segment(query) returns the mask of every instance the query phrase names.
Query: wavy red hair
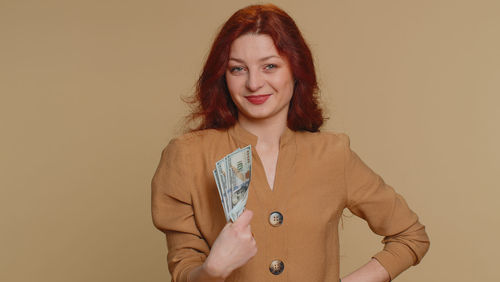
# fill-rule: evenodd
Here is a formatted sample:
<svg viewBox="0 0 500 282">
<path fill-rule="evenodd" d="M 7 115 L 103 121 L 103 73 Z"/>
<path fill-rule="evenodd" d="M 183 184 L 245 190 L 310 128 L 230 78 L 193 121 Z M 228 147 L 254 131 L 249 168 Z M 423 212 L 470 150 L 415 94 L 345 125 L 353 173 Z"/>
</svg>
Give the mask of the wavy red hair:
<svg viewBox="0 0 500 282">
<path fill-rule="evenodd" d="M 288 113 L 287 122 L 290 129 L 296 131 L 304 130 L 314 132 L 318 131 L 325 119 L 319 106 L 318 97 L 318 88 L 313 60 L 311 52 L 294 21 L 289 15 L 275 5 L 268 4 L 266 5 L 252 5 L 239 10 L 232 15 L 222 27 L 213 43 L 209 54 L 197 83 L 195 94 L 189 102 L 195 105 L 192 112 L 189 116 L 189 121 L 200 120 L 200 125 L 194 130 L 211 129 L 225 129 L 234 125 L 238 118 L 238 110 L 231 98 L 226 84 L 225 73 L 229 58 L 230 48 L 234 40 L 245 33 L 266 34 L 272 38 L 279 53 L 288 60 L 293 76 L 296 82 Z"/>
</svg>

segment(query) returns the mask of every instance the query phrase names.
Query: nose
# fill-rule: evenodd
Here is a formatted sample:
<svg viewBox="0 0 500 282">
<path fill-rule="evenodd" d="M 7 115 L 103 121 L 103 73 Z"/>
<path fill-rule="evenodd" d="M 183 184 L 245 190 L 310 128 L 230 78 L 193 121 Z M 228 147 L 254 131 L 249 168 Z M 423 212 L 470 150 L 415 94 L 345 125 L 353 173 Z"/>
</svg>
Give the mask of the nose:
<svg viewBox="0 0 500 282">
<path fill-rule="evenodd" d="M 251 91 L 254 92 L 260 89 L 264 84 L 264 79 L 259 71 L 249 71 L 248 74 L 246 83 L 246 87 Z"/>
</svg>

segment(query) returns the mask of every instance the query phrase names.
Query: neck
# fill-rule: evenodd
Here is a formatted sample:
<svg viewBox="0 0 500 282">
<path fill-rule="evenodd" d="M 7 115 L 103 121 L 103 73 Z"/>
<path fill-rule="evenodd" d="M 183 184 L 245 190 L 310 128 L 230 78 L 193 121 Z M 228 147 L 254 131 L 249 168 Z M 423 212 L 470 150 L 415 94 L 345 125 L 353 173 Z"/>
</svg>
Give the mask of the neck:
<svg viewBox="0 0 500 282">
<path fill-rule="evenodd" d="M 272 147 L 279 146 L 280 138 L 282 134 L 285 130 L 287 125 L 286 120 L 286 116 L 284 119 L 277 116 L 272 119 L 249 119 L 241 115 L 238 120 L 240 124 L 244 129 L 258 137 L 257 146 L 260 147 Z"/>
</svg>

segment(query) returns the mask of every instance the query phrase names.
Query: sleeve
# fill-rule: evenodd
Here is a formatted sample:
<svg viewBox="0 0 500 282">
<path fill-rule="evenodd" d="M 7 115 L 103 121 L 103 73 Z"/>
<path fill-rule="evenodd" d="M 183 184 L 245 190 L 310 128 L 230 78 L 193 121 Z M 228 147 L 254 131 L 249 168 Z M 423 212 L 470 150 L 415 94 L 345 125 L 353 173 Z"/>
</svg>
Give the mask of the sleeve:
<svg viewBox="0 0 500 282">
<path fill-rule="evenodd" d="M 204 262 L 209 253 L 209 247 L 200 232 L 195 222 L 190 190 L 193 185 L 192 183 L 193 175 L 191 175 L 189 151 L 183 143 L 177 139 L 173 139 L 162 152 L 161 159 L 151 182 L 152 192 L 152 211 L 153 225 L 166 234 L 167 245 L 168 251 L 167 255 L 168 267 L 172 277 L 172 281 L 187 281 L 187 276 L 190 271 Z"/>
<path fill-rule="evenodd" d="M 344 171 L 348 202 L 348 209 L 354 214 L 366 220 L 371 230 L 375 233 L 384 237 L 382 241 L 385 248 L 373 256 L 388 272 L 392 280 L 402 272 L 411 266 L 419 263 L 429 248 L 430 242 L 424 226 L 419 221 L 417 216 L 408 206 L 403 197 L 395 192 L 393 188 L 385 183 L 382 178 L 371 170 L 350 148 L 349 136 L 341 133 L 340 137 L 344 140 L 345 162 Z"/>
</svg>

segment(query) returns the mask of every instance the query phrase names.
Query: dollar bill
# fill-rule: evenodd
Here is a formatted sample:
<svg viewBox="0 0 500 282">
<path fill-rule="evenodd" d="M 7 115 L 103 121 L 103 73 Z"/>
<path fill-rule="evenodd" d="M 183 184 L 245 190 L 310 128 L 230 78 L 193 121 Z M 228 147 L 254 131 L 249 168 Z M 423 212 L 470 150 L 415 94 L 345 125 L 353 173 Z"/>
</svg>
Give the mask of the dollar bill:
<svg viewBox="0 0 500 282">
<path fill-rule="evenodd" d="M 229 217 L 229 213 L 231 209 L 231 201 L 230 196 L 231 196 L 227 187 L 229 187 L 228 184 L 229 179 L 228 174 L 227 164 L 224 158 L 216 163 L 216 170 L 219 180 L 221 186 L 219 189 L 220 194 L 222 199 L 223 199 L 222 203 L 224 208 L 224 211 L 226 215 L 226 219 L 230 218 Z"/>
<path fill-rule="evenodd" d="M 227 205 L 225 197 L 223 196 L 224 192 L 224 191 L 221 190 L 222 185 L 220 184 L 221 182 L 219 179 L 219 178 L 216 168 L 215 170 L 214 168 L 213 173 L 220 197 L 226 219 L 226 223 L 227 222 L 230 220 L 229 213 L 227 210 Z"/>
<path fill-rule="evenodd" d="M 242 149 L 239 148 L 216 163 L 216 167 L 213 171 L 213 173 L 227 222 L 230 220 L 234 222 L 241 214 L 244 211 L 248 197 L 248 189 L 251 177 L 252 156 L 250 145 Z"/>
<path fill-rule="evenodd" d="M 248 190 L 251 174 L 251 166 L 252 162 L 251 157 L 251 147 L 247 146 L 230 154 L 226 157 L 227 166 L 229 171 L 229 191 L 231 204 L 230 217 L 234 222 L 239 217 L 245 208 L 248 197 Z"/>
</svg>

